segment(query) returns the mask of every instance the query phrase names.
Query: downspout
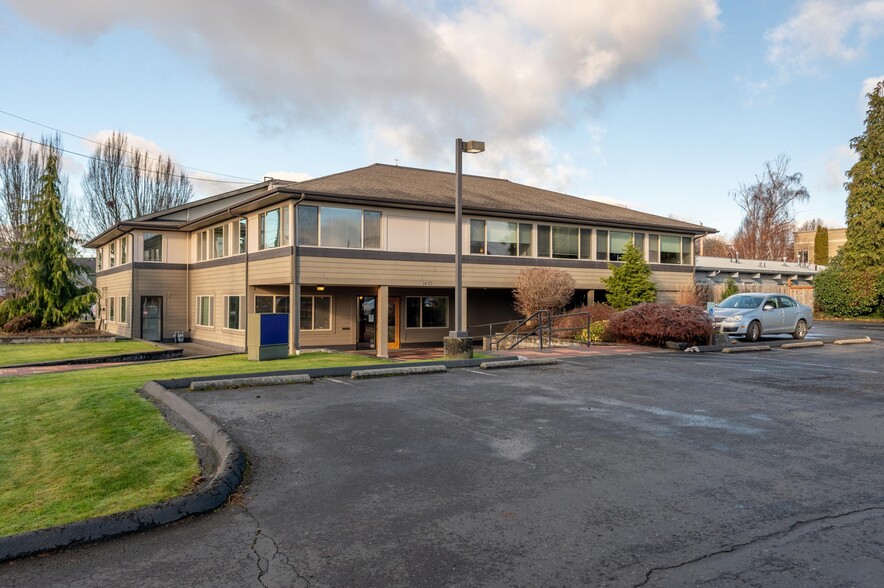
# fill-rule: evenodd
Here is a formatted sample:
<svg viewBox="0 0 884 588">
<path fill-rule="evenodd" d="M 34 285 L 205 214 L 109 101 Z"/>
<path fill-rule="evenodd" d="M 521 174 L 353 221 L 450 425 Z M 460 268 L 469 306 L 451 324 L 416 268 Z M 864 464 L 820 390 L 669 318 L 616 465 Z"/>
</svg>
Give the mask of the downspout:
<svg viewBox="0 0 884 588">
<path fill-rule="evenodd" d="M 298 231 L 297 214 L 299 204 L 305 200 L 306 195 L 302 192 L 300 198 L 294 202 L 291 221 L 293 225 L 292 236 L 292 254 L 291 258 L 292 262 L 292 268 L 293 300 L 290 301 L 290 326 L 294 342 L 295 354 L 300 356 L 300 296 L 299 266 L 297 256 Z"/>
<path fill-rule="evenodd" d="M 231 213 L 231 209 L 228 209 L 228 214 L 232 217 L 237 216 L 246 221 L 245 250 L 245 260 L 244 277 L 245 281 L 244 294 L 246 305 L 245 312 L 242 308 L 240 311 L 241 315 L 244 313 L 246 318 L 244 332 L 245 344 L 246 352 L 248 352 L 248 319 L 249 297 L 249 237 L 248 216 L 240 214 L 235 215 Z"/>
<path fill-rule="evenodd" d="M 134 310 L 131 310 L 134 304 L 136 283 L 134 259 L 135 254 L 134 247 L 135 249 L 134 236 L 132 242 L 132 246 L 129 250 L 129 262 L 131 265 L 130 287 L 131 291 L 128 311 L 130 312 L 131 319 L 129 319 L 130 329 L 130 338 L 134 338 L 133 336 L 135 327 L 134 322 L 135 315 Z M 129 231 L 124 231 L 124 236 L 130 237 L 132 229 L 127 230 Z M 142 334 L 139 327 L 139 335 L 143 335 Z"/>
</svg>

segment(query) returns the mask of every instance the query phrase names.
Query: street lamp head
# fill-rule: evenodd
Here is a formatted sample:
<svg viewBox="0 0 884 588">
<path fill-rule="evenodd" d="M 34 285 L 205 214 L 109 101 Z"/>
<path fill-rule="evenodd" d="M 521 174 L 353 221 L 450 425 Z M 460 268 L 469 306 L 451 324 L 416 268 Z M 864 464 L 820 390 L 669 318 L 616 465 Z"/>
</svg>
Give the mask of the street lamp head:
<svg viewBox="0 0 884 588">
<path fill-rule="evenodd" d="M 481 141 L 470 140 L 468 141 L 463 141 L 462 146 L 462 150 L 467 153 L 472 153 L 472 154 L 484 152 L 485 148 L 485 143 Z"/>
</svg>

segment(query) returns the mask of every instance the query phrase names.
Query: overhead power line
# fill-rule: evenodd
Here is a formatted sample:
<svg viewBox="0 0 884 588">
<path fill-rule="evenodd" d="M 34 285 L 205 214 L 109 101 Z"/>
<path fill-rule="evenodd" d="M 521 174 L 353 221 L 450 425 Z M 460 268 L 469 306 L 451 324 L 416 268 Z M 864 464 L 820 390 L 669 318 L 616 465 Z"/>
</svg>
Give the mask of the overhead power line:
<svg viewBox="0 0 884 588">
<path fill-rule="evenodd" d="M 30 139 L 21 134 L 16 134 L 0 130 L 0 134 L 6 135 L 17 139 L 19 138 L 32 144 L 55 149 L 63 153 L 101 162 L 106 162 L 101 158 L 73 151 L 47 144 L 43 142 Z M 245 185 L 259 182 L 258 180 L 236 181 L 193 177 L 182 174 L 172 174 L 171 177 L 178 178 L 185 178 L 190 180 L 215 183 Z M 153 170 L 121 163 L 117 164 L 125 168 L 147 172 L 152 172 Z M 206 173 L 216 173 L 203 170 L 197 170 Z M 177 166 L 181 168 L 187 166 Z M 238 177 L 236 176 L 226 176 L 229 177 Z M 198 169 L 196 168 L 187 168 L 190 169 Z"/>
</svg>

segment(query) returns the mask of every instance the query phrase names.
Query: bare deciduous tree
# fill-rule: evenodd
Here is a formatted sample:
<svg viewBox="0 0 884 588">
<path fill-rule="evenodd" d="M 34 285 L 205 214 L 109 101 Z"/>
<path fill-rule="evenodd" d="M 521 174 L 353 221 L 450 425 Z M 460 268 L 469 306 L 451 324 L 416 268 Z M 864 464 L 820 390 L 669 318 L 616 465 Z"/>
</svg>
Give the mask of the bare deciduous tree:
<svg viewBox="0 0 884 588">
<path fill-rule="evenodd" d="M 7 293 L 14 296 L 21 293 L 16 290 L 11 278 L 18 265 L 11 254 L 16 247 L 22 245 L 27 237 L 27 231 L 34 217 L 35 210 L 33 204 L 41 187 L 40 179 L 44 172 L 49 155 L 54 154 L 60 167 L 61 140 L 58 134 L 48 137 L 43 137 L 39 143 L 31 143 L 22 133 L 0 144 L 0 284 L 6 284 Z M 71 211 L 68 206 L 68 185 L 66 176 L 60 176 L 60 188 L 65 217 L 70 224 Z"/>
<path fill-rule="evenodd" d="M 731 246 L 728 243 L 723 237 L 715 236 L 708 236 L 695 241 L 695 254 L 700 255 L 714 257 L 727 257 Z"/>
<path fill-rule="evenodd" d="M 184 204 L 193 196 L 193 189 L 189 178 L 179 170 L 169 156 L 154 157 L 148 151 L 130 150 L 126 136 L 116 131 L 95 150 L 82 183 L 84 198 L 89 217 L 88 225 L 94 233 L 99 233 L 123 220 L 137 217 Z"/>
<path fill-rule="evenodd" d="M 573 296 L 575 285 L 573 277 L 567 271 L 556 269 L 535 267 L 520 271 L 515 280 L 514 299 L 514 309 L 525 317 L 529 317 L 538 310 L 545 309 L 555 312 L 565 307 Z"/>
<path fill-rule="evenodd" d="M 765 172 L 751 185 L 741 184 L 739 189 L 732 194 L 733 199 L 744 212 L 744 217 L 734 239 L 733 247 L 741 257 L 749 259 L 781 259 L 789 256 L 792 246 L 794 223 L 794 204 L 809 200 L 809 193 L 802 183 L 802 173 L 788 174 L 789 160 L 785 155 L 781 155 L 773 162 L 765 162 Z"/>
<path fill-rule="evenodd" d="M 821 227 L 828 228 L 824 220 L 820 218 L 815 219 L 807 220 L 800 224 L 797 229 L 799 231 L 815 231 Z"/>
</svg>

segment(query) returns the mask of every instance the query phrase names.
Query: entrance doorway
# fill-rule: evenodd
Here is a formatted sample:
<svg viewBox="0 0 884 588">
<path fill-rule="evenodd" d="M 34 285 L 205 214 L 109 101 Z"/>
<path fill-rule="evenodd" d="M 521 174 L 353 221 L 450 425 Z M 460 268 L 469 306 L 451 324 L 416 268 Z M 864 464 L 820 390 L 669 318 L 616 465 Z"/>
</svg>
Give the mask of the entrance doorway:
<svg viewBox="0 0 884 588">
<path fill-rule="evenodd" d="M 162 340 L 162 297 L 152 296 L 143 296 L 141 299 L 141 337 L 146 340 L 158 342 Z"/>
<path fill-rule="evenodd" d="M 357 348 L 376 348 L 377 322 L 376 308 L 377 296 L 357 296 L 357 315 L 358 319 L 357 332 Z M 400 345 L 400 329 L 399 320 L 400 298 L 391 296 L 388 300 L 388 311 L 387 340 L 389 349 L 398 349 Z"/>
</svg>

